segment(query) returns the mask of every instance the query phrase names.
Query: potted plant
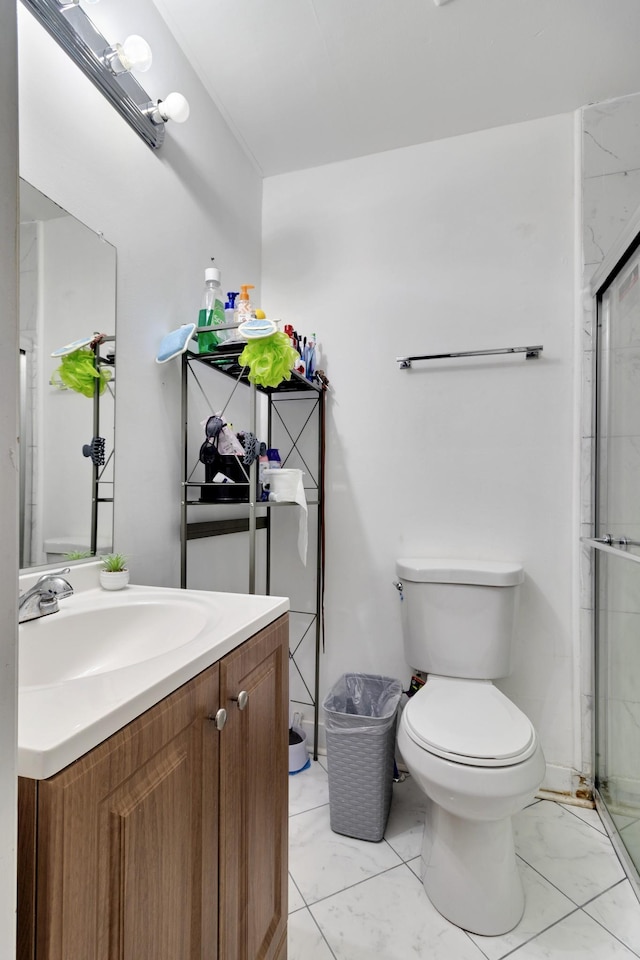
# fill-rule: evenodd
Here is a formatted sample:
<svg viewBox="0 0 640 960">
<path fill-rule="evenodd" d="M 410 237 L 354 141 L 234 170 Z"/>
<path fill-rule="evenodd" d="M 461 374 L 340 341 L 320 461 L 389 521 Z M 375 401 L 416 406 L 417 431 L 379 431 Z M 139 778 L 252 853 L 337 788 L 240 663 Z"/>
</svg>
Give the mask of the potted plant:
<svg viewBox="0 0 640 960">
<path fill-rule="evenodd" d="M 127 557 L 122 554 L 116 553 L 101 556 L 102 566 L 100 573 L 100 583 L 103 588 L 109 590 L 117 590 L 126 587 L 129 582 L 129 570 L 127 566 Z"/>
<path fill-rule="evenodd" d="M 71 551 L 64 554 L 65 560 L 70 561 L 88 559 L 92 557 L 91 551 Z"/>
</svg>

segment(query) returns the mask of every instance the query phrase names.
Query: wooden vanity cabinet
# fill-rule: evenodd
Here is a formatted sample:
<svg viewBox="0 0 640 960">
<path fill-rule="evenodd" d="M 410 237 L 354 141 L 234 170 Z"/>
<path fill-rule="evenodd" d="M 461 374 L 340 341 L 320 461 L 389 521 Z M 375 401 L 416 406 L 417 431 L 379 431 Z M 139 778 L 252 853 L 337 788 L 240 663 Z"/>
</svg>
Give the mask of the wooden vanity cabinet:
<svg viewBox="0 0 640 960">
<path fill-rule="evenodd" d="M 55 776 L 42 782 L 21 778 L 19 786 L 18 960 L 285 960 L 287 907 L 288 619 L 285 615 Z M 227 710 L 227 721 L 220 731 L 213 719 L 220 708 Z"/>
</svg>

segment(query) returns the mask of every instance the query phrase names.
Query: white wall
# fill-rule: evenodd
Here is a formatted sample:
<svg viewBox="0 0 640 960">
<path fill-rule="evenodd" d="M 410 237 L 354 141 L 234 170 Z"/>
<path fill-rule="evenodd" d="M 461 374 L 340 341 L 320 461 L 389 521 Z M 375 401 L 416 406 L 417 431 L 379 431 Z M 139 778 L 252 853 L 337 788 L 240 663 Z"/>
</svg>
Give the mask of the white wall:
<svg viewBox="0 0 640 960">
<path fill-rule="evenodd" d="M 548 764 L 547 788 L 574 789 L 576 711 L 573 686 L 574 630 L 572 613 L 573 397 L 574 178 L 573 117 L 563 115 L 267 179 L 264 198 L 263 299 L 266 308 L 306 334 L 316 331 L 332 388 L 327 425 L 326 653 L 322 665 L 323 691 L 345 670 L 380 672 L 409 679 L 401 644 L 398 594 L 393 587 L 395 557 L 428 555 L 522 560 L 527 575 L 521 604 L 514 675 L 500 685 L 533 720 L 541 736 Z M 411 371 L 400 371 L 394 359 L 402 355 L 514 346 L 532 343 L 545 345 L 540 361 L 514 357 L 415 364 Z"/>
<path fill-rule="evenodd" d="M 2 575 L 0 581 L 0 940 L 3 956 L 12 957 L 15 951 L 16 774 L 16 674 L 18 531 L 18 481 L 17 418 L 18 383 L 17 246 L 17 77 L 15 23 L 15 0 L 0 0 L 0 88 L 3 94 L 0 100 L 0 291 L 2 342 L 3 348 L 0 352 L 0 488 L 2 492 L 2 508 L 0 514 L 0 541 L 2 545 Z"/>
<path fill-rule="evenodd" d="M 134 581 L 177 586 L 179 575 L 180 431 L 180 363 L 157 365 L 154 360 L 161 337 L 181 324 L 197 319 L 206 266 L 213 255 L 221 268 L 224 289 L 237 289 L 240 282 L 258 282 L 261 259 L 261 181 L 192 71 L 150 0 L 111 0 L 90 10 L 108 38 L 114 41 L 135 32 L 144 35 L 152 47 L 155 63 L 141 79 L 147 92 L 156 99 L 178 89 L 190 100 L 191 117 L 185 125 L 168 124 L 164 148 L 156 153 L 147 147 L 20 4 L 19 9 L 20 45 L 20 163 L 22 176 L 116 246 L 118 271 L 116 473 L 115 549 L 130 555 Z"/>
</svg>

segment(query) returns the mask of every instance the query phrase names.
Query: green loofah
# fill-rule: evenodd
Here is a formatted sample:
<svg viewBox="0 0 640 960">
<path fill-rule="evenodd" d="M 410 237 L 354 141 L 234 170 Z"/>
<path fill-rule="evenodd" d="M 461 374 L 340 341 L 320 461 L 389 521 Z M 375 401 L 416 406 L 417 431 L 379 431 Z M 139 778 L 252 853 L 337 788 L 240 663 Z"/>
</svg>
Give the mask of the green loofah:
<svg viewBox="0 0 640 960">
<path fill-rule="evenodd" d="M 99 379 L 99 395 L 103 394 L 107 383 L 111 378 L 111 371 L 102 367 L 96 371 L 94 360 L 94 352 L 88 348 L 81 348 L 62 357 L 61 363 L 52 376 L 51 383 L 61 389 L 68 388 L 90 398 L 94 397 L 95 383 Z"/>
<path fill-rule="evenodd" d="M 277 387 L 282 381 L 291 379 L 291 371 L 298 356 L 296 350 L 292 347 L 289 337 L 283 332 L 277 332 L 266 337 L 248 341 L 239 358 L 239 363 L 249 368 L 249 380 L 261 386 L 268 387 Z"/>
</svg>

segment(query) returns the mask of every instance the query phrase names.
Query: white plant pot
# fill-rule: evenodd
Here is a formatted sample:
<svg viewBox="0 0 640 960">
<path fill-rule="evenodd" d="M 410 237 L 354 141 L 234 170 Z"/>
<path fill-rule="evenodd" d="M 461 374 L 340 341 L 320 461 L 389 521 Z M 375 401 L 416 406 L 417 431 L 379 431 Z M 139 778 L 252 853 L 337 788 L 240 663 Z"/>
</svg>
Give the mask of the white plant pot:
<svg viewBox="0 0 640 960">
<path fill-rule="evenodd" d="M 102 570 L 99 573 L 100 583 L 103 589 L 110 590 L 118 590 L 122 589 L 128 585 L 130 577 L 129 569 L 113 572 Z"/>
</svg>

